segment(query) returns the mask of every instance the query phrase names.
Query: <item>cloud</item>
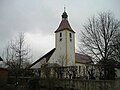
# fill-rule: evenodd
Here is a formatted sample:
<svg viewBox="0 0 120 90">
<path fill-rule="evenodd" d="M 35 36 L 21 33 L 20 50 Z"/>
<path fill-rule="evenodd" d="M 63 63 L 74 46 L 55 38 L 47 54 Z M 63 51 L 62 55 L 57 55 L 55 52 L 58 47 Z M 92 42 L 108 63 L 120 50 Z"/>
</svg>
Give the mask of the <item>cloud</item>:
<svg viewBox="0 0 120 90">
<path fill-rule="evenodd" d="M 44 54 L 49 51 L 49 50 L 54 48 L 54 35 L 46 34 L 44 34 L 40 32 L 38 33 L 25 33 L 25 38 L 26 42 L 30 45 L 31 48 L 33 53 L 34 59 L 38 59 Z"/>
<path fill-rule="evenodd" d="M 120 11 L 119 13 L 120 5 L 119 7 L 120 0 L 116 0 L 112 1 L 108 0 L 0 0 L 0 53 L 1 53 L 8 41 L 9 41 L 21 32 L 24 32 L 26 36 L 28 44 L 29 42 L 30 44 L 30 45 L 36 58 L 39 57 L 49 50 L 54 47 L 54 38 L 53 34 L 57 27 L 58 27 L 61 20 L 61 15 L 63 11 L 64 3 L 65 5 L 67 10 L 66 10 L 69 16 L 69 21 L 76 34 L 80 32 L 82 30 L 82 26 L 86 21 L 87 23 L 87 19 L 101 11 L 107 11 L 109 10 L 113 12 L 116 17 L 120 19 Z"/>
</svg>

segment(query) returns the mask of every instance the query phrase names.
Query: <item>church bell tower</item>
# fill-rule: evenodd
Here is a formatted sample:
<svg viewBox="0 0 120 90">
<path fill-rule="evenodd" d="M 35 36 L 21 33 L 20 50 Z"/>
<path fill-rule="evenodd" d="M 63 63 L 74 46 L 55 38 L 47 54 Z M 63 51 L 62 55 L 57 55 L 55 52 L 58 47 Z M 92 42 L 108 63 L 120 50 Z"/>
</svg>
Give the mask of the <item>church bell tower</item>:
<svg viewBox="0 0 120 90">
<path fill-rule="evenodd" d="M 55 52 L 55 56 L 54 56 L 56 60 L 56 62 L 59 62 L 57 63 L 61 62 L 63 66 L 71 66 L 75 65 L 75 33 L 71 27 L 68 21 L 68 16 L 65 10 L 64 11 L 62 15 L 62 19 L 61 22 L 59 26 L 55 32 L 55 48 L 56 48 Z"/>
</svg>

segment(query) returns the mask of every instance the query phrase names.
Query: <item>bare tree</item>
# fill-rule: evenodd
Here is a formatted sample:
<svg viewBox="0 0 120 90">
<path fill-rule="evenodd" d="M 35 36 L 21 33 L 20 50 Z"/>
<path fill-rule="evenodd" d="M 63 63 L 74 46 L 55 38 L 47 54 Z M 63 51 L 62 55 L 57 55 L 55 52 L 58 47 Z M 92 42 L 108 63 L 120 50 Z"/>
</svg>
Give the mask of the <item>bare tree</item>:
<svg viewBox="0 0 120 90">
<path fill-rule="evenodd" d="M 85 47 L 84 48 L 80 48 L 83 52 L 88 54 L 92 56 L 94 60 L 94 61 L 99 62 L 101 61 L 104 65 L 104 69 L 106 68 L 106 64 L 112 59 L 113 59 L 113 55 L 112 55 L 114 51 L 113 50 L 111 47 L 112 46 L 112 42 L 118 32 L 120 28 L 120 21 L 119 21 L 115 19 L 114 18 L 111 13 L 100 13 L 98 17 L 98 18 L 93 17 L 92 19 L 89 19 L 88 25 L 87 23 L 84 27 L 84 31 L 82 31 L 82 34 L 81 45 Z M 105 69 L 104 72 L 105 76 L 104 78 L 108 77 L 107 76 L 107 73 Z"/>
<path fill-rule="evenodd" d="M 114 52 L 113 55 L 114 55 L 114 59 L 116 59 L 119 63 L 120 61 L 120 33 L 118 33 L 116 37 L 113 39 L 112 48 Z"/>
<path fill-rule="evenodd" d="M 13 72 L 14 70 L 14 73 L 16 77 L 16 81 L 17 83 L 18 74 L 19 76 L 22 70 L 20 69 L 25 69 L 25 67 L 29 64 L 30 64 L 31 55 L 30 54 L 30 50 L 26 44 L 25 45 L 25 41 L 24 34 L 22 33 L 20 33 L 18 37 L 14 40 L 9 43 L 7 47 L 6 47 L 4 52 L 3 55 L 5 61 L 4 61 L 6 65 L 6 67 L 7 65 L 9 69 L 10 68 Z"/>
</svg>

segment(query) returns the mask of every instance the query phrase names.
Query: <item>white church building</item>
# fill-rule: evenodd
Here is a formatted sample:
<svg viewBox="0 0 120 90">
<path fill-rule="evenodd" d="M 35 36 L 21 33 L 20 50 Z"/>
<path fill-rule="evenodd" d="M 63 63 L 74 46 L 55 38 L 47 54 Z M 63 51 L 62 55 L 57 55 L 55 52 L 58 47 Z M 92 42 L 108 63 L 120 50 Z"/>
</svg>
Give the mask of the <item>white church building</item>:
<svg viewBox="0 0 120 90">
<path fill-rule="evenodd" d="M 96 65 L 95 68 L 91 57 L 87 55 L 78 53 L 75 52 L 75 31 L 71 28 L 71 24 L 70 26 L 68 19 L 68 16 L 65 10 L 62 15 L 62 19 L 57 29 L 54 31 L 55 35 L 55 48 L 54 48 L 50 51 L 34 62 L 27 68 L 31 69 L 35 69 L 33 70 L 40 69 L 42 65 L 48 65 L 48 67 L 64 67 L 62 68 L 66 67 L 77 66 L 77 70 L 78 76 L 81 75 L 79 76 L 84 76 L 88 75 L 88 71 L 92 68 L 94 67 L 96 73 L 95 74 L 96 77 L 99 76 L 98 69 Z M 116 71 L 117 77 L 118 78 L 120 78 L 120 69 L 119 69 L 120 67 L 118 67 Z"/>
<path fill-rule="evenodd" d="M 58 65 L 63 66 L 69 66 L 82 65 L 92 63 L 92 60 L 90 56 L 77 53 L 75 53 L 75 31 L 71 28 L 71 24 L 70 26 L 68 19 L 68 16 L 65 10 L 62 15 L 62 19 L 60 24 L 58 28 L 55 31 L 55 48 L 54 48 L 50 51 L 44 55 L 39 59 L 29 66 L 29 68 L 33 69 L 40 68 L 42 64 Z"/>
</svg>

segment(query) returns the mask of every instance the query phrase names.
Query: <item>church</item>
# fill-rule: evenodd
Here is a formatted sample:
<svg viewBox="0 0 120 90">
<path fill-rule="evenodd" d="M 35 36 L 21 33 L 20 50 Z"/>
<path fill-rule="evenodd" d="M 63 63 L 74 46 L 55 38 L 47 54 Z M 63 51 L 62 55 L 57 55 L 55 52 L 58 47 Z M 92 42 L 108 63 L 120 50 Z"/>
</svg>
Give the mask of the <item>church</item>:
<svg viewBox="0 0 120 90">
<path fill-rule="evenodd" d="M 89 56 L 84 54 L 76 53 L 75 50 L 75 32 L 72 28 L 70 24 L 68 19 L 68 15 L 65 10 L 64 11 L 61 16 L 62 16 L 62 19 L 57 29 L 54 31 L 55 35 L 55 48 L 54 48 L 44 55 L 34 62 L 29 66 L 26 68 L 33 70 L 38 70 L 38 71 L 43 67 L 41 66 L 47 65 L 48 68 L 64 68 L 66 72 L 63 74 L 66 75 L 68 74 L 64 74 L 67 73 L 67 69 L 65 68 L 69 68 L 68 71 L 69 73 L 70 71 L 69 69 L 73 67 L 73 68 L 75 67 L 76 69 L 72 71 L 71 71 L 73 75 L 74 76 L 75 76 L 74 74 L 75 72 L 73 71 L 76 71 L 76 76 L 82 78 L 82 79 L 86 79 L 86 77 L 90 79 L 91 78 L 91 74 L 93 74 L 93 76 L 97 79 L 98 79 L 102 76 L 100 76 L 100 72 L 104 75 L 104 72 L 99 70 L 103 68 L 98 65 L 95 65 L 92 60 L 92 57 Z M 120 78 L 120 72 L 119 74 L 120 70 L 119 72 L 120 69 L 116 68 L 116 72 L 117 78 Z"/>
<path fill-rule="evenodd" d="M 69 23 L 68 18 L 68 16 L 65 10 L 64 11 L 62 14 L 62 19 L 57 29 L 54 31 L 55 35 L 55 48 L 54 48 L 50 51 L 44 55 L 36 61 L 29 66 L 29 68 L 33 69 L 42 68 L 40 67 L 44 64 L 47 64 L 52 67 L 53 66 L 61 66 L 65 67 L 70 66 L 83 65 L 93 63 L 91 57 L 87 55 L 80 54 L 75 52 L 75 31 L 74 31 Z"/>
</svg>

